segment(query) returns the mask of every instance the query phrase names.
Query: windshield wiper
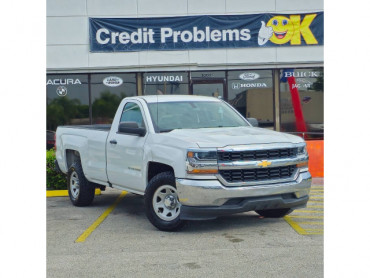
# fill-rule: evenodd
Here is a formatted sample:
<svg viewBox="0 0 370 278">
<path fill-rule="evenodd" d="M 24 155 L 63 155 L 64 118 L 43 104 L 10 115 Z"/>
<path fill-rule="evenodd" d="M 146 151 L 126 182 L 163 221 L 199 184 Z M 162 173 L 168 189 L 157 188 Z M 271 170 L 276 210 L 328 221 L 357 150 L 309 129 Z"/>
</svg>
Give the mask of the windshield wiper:
<svg viewBox="0 0 370 278">
<path fill-rule="evenodd" d="M 164 129 L 159 131 L 161 133 L 168 132 L 170 132 L 175 129 Z"/>
</svg>

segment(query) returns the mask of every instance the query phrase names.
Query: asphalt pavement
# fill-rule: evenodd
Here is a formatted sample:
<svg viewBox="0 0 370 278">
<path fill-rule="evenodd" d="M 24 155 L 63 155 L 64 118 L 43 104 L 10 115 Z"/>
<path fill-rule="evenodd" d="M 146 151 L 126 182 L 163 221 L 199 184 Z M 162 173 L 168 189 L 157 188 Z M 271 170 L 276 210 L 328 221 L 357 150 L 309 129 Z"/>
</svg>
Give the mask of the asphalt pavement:
<svg viewBox="0 0 370 278">
<path fill-rule="evenodd" d="M 286 219 L 272 219 L 259 217 L 255 212 L 249 212 L 223 217 L 214 220 L 189 222 L 180 232 L 161 232 L 151 225 L 144 214 L 143 197 L 128 193 L 112 207 L 122 191 L 107 188 L 100 196 L 96 196 L 92 205 L 88 207 L 74 207 L 68 197 L 55 197 L 47 199 L 47 277 L 186 277 L 323 277 L 323 220 L 323 198 L 317 195 L 324 190 L 323 179 L 313 179 L 313 186 L 312 197 L 320 203 L 310 203 L 311 209 L 321 211 L 312 213 L 296 211 L 290 215 L 295 223 L 316 223 L 315 226 L 304 224 L 297 225 L 308 232 L 304 233 Z M 84 241 L 76 242 L 84 234 Z M 295 216 L 303 215 L 304 220 Z M 317 218 L 304 218 L 311 215 Z M 306 208 L 301 211 L 311 210 Z"/>
</svg>

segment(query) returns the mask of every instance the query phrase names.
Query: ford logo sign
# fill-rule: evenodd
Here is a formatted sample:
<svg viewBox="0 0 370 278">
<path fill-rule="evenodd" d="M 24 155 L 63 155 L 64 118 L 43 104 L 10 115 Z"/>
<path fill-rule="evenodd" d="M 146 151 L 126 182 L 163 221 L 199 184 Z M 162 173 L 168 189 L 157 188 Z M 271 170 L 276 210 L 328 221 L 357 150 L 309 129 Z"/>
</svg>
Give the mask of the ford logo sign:
<svg viewBox="0 0 370 278">
<path fill-rule="evenodd" d="M 249 81 L 257 79 L 261 76 L 260 75 L 256 73 L 250 72 L 248 73 L 247 72 L 240 74 L 239 77 L 242 81 L 243 80 Z"/>
<path fill-rule="evenodd" d="M 105 78 L 104 77 L 103 84 L 109 87 L 117 87 L 123 84 L 123 80 L 121 78 L 114 76 L 110 76 Z"/>
</svg>

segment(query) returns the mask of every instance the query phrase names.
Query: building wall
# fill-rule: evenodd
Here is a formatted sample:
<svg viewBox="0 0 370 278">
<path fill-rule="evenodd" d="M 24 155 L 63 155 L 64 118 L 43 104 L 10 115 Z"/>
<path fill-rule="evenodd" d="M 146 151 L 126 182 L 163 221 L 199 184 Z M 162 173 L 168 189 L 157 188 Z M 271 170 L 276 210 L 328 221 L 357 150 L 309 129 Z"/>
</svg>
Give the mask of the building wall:
<svg viewBox="0 0 370 278">
<path fill-rule="evenodd" d="M 180 70 L 192 70 L 254 68 L 272 68 L 286 66 L 323 65 L 323 46 L 307 46 L 285 47 L 225 49 L 176 51 L 147 51 L 122 53 L 89 53 L 89 17 L 152 17 L 198 15 L 207 14 L 245 14 L 268 13 L 303 13 L 323 11 L 323 0 L 229 0 L 92 0 L 47 0 L 47 72 L 110 71 L 118 70 L 121 72 L 125 71 Z"/>
</svg>

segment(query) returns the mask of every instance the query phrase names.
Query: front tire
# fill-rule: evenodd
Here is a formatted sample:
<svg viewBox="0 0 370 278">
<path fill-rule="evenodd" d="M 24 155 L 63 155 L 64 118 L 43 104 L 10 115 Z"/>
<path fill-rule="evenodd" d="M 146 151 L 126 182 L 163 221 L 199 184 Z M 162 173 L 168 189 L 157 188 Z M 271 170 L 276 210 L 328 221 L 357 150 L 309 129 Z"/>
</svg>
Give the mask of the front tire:
<svg viewBox="0 0 370 278">
<path fill-rule="evenodd" d="M 68 171 L 68 181 L 67 186 L 70 199 L 73 205 L 78 206 L 87 206 L 91 204 L 94 198 L 95 192 L 95 188 L 92 183 L 89 182 L 84 175 L 80 161 L 75 161 L 70 167 Z"/>
<path fill-rule="evenodd" d="M 174 231 L 183 227 L 187 223 L 183 220 L 180 220 L 181 203 L 179 202 L 175 183 L 175 178 L 172 172 L 164 172 L 158 174 L 149 181 L 144 197 L 146 216 L 153 225 L 160 230 L 165 231 Z"/>
<path fill-rule="evenodd" d="M 256 210 L 256 212 L 260 215 L 264 217 L 275 218 L 280 218 L 285 216 L 292 212 L 292 209 L 288 208 L 284 208 L 282 209 L 278 209 L 260 210 Z"/>
</svg>

